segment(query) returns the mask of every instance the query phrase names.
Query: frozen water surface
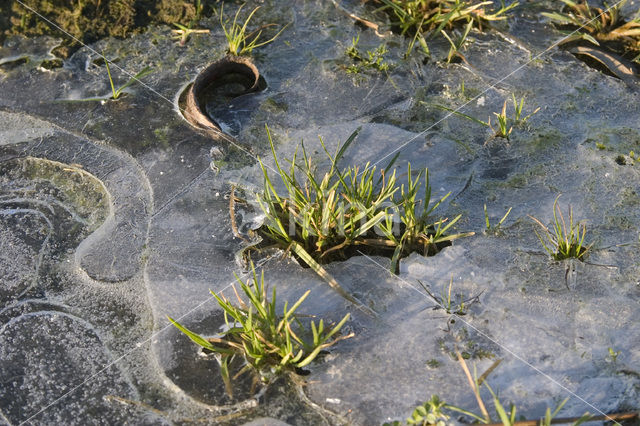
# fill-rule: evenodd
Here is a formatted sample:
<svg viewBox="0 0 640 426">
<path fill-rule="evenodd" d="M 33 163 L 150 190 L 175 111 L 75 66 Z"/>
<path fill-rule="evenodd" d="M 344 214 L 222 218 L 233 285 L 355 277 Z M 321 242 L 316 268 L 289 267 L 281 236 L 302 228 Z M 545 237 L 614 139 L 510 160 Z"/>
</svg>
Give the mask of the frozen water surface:
<svg viewBox="0 0 640 426">
<path fill-rule="evenodd" d="M 185 87 L 208 63 L 224 56 L 224 37 L 214 16 L 200 22 L 212 33 L 194 36 L 182 47 L 172 40 L 169 27 L 157 27 L 123 40 L 105 39 L 77 51 L 59 67 L 50 66 L 56 39 L 7 38 L 0 57 L 0 420 L 10 424 L 103 424 L 124 423 L 375 424 L 406 417 L 434 393 L 451 404 L 476 411 L 475 399 L 453 351 L 458 348 L 481 373 L 497 359 L 503 360 L 487 380 L 504 403 L 515 402 L 520 414 L 533 419 L 568 396 L 563 417 L 637 410 L 640 397 L 640 284 L 639 277 L 640 172 L 628 152 L 640 150 L 638 84 L 623 82 L 586 66 L 568 52 L 555 49 L 537 57 L 560 36 L 538 14 L 549 2 L 522 5 L 503 32 L 471 33 L 475 41 L 464 50 L 467 63 L 449 65 L 415 56 L 402 60 L 407 41 L 393 34 L 381 38 L 357 25 L 330 2 L 264 2 L 255 20 L 290 25 L 276 41 L 256 51 L 253 59 L 267 82 L 267 89 L 206 108 L 242 147 L 219 142 L 192 128 L 179 113 L 178 100 Z M 252 391 L 249 378 L 239 381 L 233 400 L 225 394 L 217 364 L 168 323 L 167 314 L 205 336 L 216 334 L 224 319 L 208 290 L 228 292 L 235 273 L 246 276 L 235 255 L 247 244 L 233 234 L 228 211 L 232 187 L 249 196 L 263 181 L 254 153 L 273 166 L 264 125 L 270 126 L 279 158 L 290 158 L 301 140 L 320 166 L 327 165 L 318 135 L 332 151 L 360 126 L 359 137 L 346 153 L 342 164 L 385 166 L 398 148 L 397 171 L 404 178 L 410 161 L 414 169 L 429 167 L 434 197 L 452 194 L 437 210 L 444 218 L 463 213 L 456 230 L 477 232 L 428 258 L 414 254 L 401 261 L 399 276 L 389 275 L 387 258 L 360 256 L 326 266 L 344 288 L 378 313 L 374 319 L 353 307 L 310 270 L 277 252 L 261 261 L 268 284 L 277 286 L 280 304 L 312 291 L 300 312 L 336 321 L 351 312 L 346 328 L 356 334 L 310 365 L 303 388 L 285 379 Z M 587 262 L 550 260 L 539 244 L 531 216 L 550 224 L 556 195 L 564 213 L 571 204 L 576 219 L 586 221 L 592 249 Z M 542 108 L 527 124 L 514 130 L 509 141 L 491 137 L 491 130 L 435 106 L 462 107 L 462 112 L 486 121 L 513 94 L 526 97 L 525 111 Z M 395 65 L 388 74 L 369 70 L 353 76 L 344 70 L 351 60 L 343 53 L 359 33 L 362 51 L 387 43 L 387 60 Z M 100 50 L 113 61 L 114 80 L 120 84 L 147 65 L 154 71 L 117 100 L 78 101 L 111 94 Z M 451 318 L 427 296 L 420 283 L 439 296 L 451 282 L 455 297 L 478 298 L 461 318 Z M 238 228 L 246 230 L 260 224 L 254 204 L 237 204 Z M 498 232 L 484 232 L 484 203 L 494 225 L 511 206 L 512 211 Z M 371 11 L 354 1 L 344 6 L 369 18 Z M 435 43 L 434 56 L 446 55 L 446 46 Z"/>
</svg>

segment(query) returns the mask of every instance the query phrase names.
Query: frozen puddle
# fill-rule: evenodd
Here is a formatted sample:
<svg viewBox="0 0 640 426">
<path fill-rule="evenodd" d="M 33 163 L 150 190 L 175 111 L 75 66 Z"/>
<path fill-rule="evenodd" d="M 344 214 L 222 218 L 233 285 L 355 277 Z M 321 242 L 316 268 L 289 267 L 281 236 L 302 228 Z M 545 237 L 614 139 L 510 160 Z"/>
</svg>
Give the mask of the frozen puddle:
<svg viewBox="0 0 640 426">
<path fill-rule="evenodd" d="M 505 405 L 516 403 L 519 414 L 534 420 L 569 397 L 560 417 L 631 411 L 640 409 L 640 284 L 639 277 L 640 171 L 630 151 L 640 152 L 638 87 L 591 69 L 566 52 L 555 50 L 531 61 L 558 37 L 547 24 L 524 17 L 509 30 L 520 39 L 515 44 L 494 33 L 472 34 L 477 41 L 464 50 L 468 64 L 424 63 L 418 56 L 402 61 L 406 40 L 392 34 L 384 39 L 358 27 L 331 3 L 298 5 L 270 4 L 259 11 L 266 21 L 291 24 L 275 42 L 264 47 L 253 57 L 268 87 L 262 92 L 244 95 L 225 105 L 208 105 L 229 132 L 268 166 L 274 166 L 264 126 L 270 126 L 279 159 L 290 158 L 301 141 L 320 167 L 327 164 L 318 135 L 332 151 L 360 126 L 360 135 L 345 154 L 342 165 L 374 163 L 383 168 L 398 151 L 397 173 L 404 182 L 409 161 L 413 170 L 428 166 L 434 199 L 452 193 L 435 213 L 450 218 L 463 214 L 456 230 L 476 232 L 429 258 L 413 254 L 401 261 L 399 276 L 389 275 L 387 258 L 358 256 L 326 266 L 344 288 L 378 313 L 375 319 L 357 310 L 310 270 L 277 252 L 263 260 L 266 283 L 277 286 L 280 305 L 312 290 L 300 312 L 336 321 L 349 312 L 353 315 L 345 327 L 356 336 L 341 342 L 308 367 L 305 387 L 284 379 L 252 389 L 248 376 L 238 382 L 234 399 L 226 395 L 218 364 L 168 323 L 167 314 L 203 335 L 215 335 L 225 320 L 208 290 L 229 292 L 235 273 L 246 277 L 235 256 L 247 243 L 234 236 L 228 208 L 233 186 L 247 194 L 263 185 L 260 166 L 250 152 L 195 131 L 178 112 L 177 97 L 202 68 L 224 55 L 223 35 L 215 17 L 202 20 L 210 35 L 193 35 L 183 48 L 172 40 L 169 27 L 158 27 L 123 40 L 103 39 L 91 46 L 131 73 L 153 63 L 153 73 L 142 79 L 153 91 L 138 85 L 116 102 L 68 102 L 110 93 L 104 67 L 88 48 L 81 48 L 59 68 L 44 69 L 38 65 L 50 57 L 55 41 L 46 37 L 41 47 L 19 38 L 4 43 L 0 65 L 0 422 L 45 424 L 164 424 L 198 422 L 214 424 L 376 424 L 405 419 L 434 393 L 449 403 L 476 412 L 476 401 L 454 353 L 459 350 L 480 375 L 499 358 L 503 361 L 486 379 Z M 553 205 L 557 195 L 563 213 L 571 204 L 576 220 L 585 220 L 592 249 L 586 261 L 552 261 L 540 245 L 532 216 L 549 225 L 553 219 Z M 493 138 L 491 129 L 445 111 L 468 103 L 461 112 L 485 121 L 513 95 L 526 98 L 525 112 L 542 109 L 507 139 Z M 357 34 L 365 51 L 386 41 L 393 67 L 388 74 L 369 71 L 354 76 L 345 72 L 345 51 Z M 454 298 L 475 299 L 458 318 L 444 313 L 419 283 L 436 295 L 446 294 L 450 281 Z M 237 227 L 246 231 L 260 221 L 254 204 L 236 204 Z M 493 226 L 512 208 L 498 232 L 485 232 L 484 204 Z M 129 78 L 114 67 L 114 78 L 122 82 Z M 485 403 L 492 399 L 483 387 Z"/>
</svg>

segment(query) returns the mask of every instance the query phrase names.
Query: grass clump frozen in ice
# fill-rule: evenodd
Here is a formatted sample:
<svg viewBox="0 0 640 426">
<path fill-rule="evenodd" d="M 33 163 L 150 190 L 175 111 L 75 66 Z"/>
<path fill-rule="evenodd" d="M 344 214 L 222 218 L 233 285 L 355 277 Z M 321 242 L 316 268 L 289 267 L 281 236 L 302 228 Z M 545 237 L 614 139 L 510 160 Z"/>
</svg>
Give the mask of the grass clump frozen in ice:
<svg viewBox="0 0 640 426">
<path fill-rule="evenodd" d="M 486 387 L 491 394 L 497 418 L 493 419 L 491 418 L 485 408 L 486 415 L 480 415 L 445 402 L 437 395 L 432 395 L 431 399 L 416 407 L 404 424 L 408 425 L 417 425 L 426 426 L 430 425 L 439 426 L 445 426 L 459 424 L 450 420 L 454 414 L 463 414 L 474 419 L 475 424 L 501 424 L 504 426 L 531 425 L 532 421 L 520 420 L 516 420 L 517 408 L 514 404 L 510 404 L 508 411 L 490 386 L 485 383 Z M 568 398 L 560 403 L 553 411 L 548 407 L 546 411 L 545 416 L 537 421 L 538 426 L 550 426 L 560 411 L 568 400 Z M 564 423 L 578 426 L 591 418 L 590 414 L 586 414 L 581 417 L 569 419 Z M 402 426 L 403 422 L 395 421 L 390 423 L 385 423 L 385 426 Z M 495 419 L 497 422 L 493 423 Z"/>
<path fill-rule="evenodd" d="M 126 89 L 136 83 L 141 83 L 140 79 L 153 72 L 152 68 L 147 66 L 130 78 L 127 82 L 120 86 L 116 86 L 110 69 L 109 61 L 103 53 L 102 55 L 102 60 L 104 61 L 111 90 L 111 95 L 107 95 L 98 97 L 64 100 L 70 102 L 99 101 L 104 103 L 108 100 L 117 100 L 124 94 Z"/>
<path fill-rule="evenodd" d="M 463 113 L 455 109 L 440 105 L 434 105 L 436 107 L 457 115 L 489 128 L 493 131 L 493 138 L 500 137 L 508 140 L 514 128 L 526 124 L 531 117 L 540 111 L 540 107 L 538 107 L 528 114 L 524 114 L 525 97 L 522 97 L 519 102 L 512 93 L 513 109 L 513 116 L 507 116 L 507 100 L 504 101 L 502 108 L 500 112 L 494 112 L 496 127 L 492 124 L 490 116 L 486 122 L 477 118 Z"/>
<path fill-rule="evenodd" d="M 573 258 L 583 260 L 591 246 L 585 244 L 586 226 L 583 221 L 574 222 L 573 211 L 569 205 L 569 221 L 567 225 L 564 216 L 557 204 L 560 196 L 555 199 L 553 206 L 553 218 L 552 229 L 550 229 L 539 220 L 531 216 L 529 217 L 535 221 L 541 230 L 541 232 L 535 231 L 543 247 L 551 256 L 554 260 L 561 260 Z"/>
<path fill-rule="evenodd" d="M 180 46 L 184 46 L 189 39 L 192 34 L 208 34 L 210 31 L 207 29 L 202 29 L 192 28 L 194 22 L 191 22 L 186 25 L 184 25 L 177 23 L 173 24 L 178 28 L 172 30 L 173 35 L 174 33 L 174 38 L 178 40 Z"/>
<path fill-rule="evenodd" d="M 138 80 L 154 71 L 149 67 L 145 67 L 139 72 L 128 80 L 125 84 L 116 88 L 110 71 L 109 62 L 103 54 L 103 57 L 105 64 L 110 84 L 112 91 L 112 95 L 111 99 L 117 100 L 122 94 L 124 90 L 133 84 L 140 81 Z"/>
<path fill-rule="evenodd" d="M 470 387 L 474 394 L 480 413 L 476 413 L 447 403 L 437 395 L 432 395 L 431 399 L 416 407 L 405 423 L 398 421 L 383 424 L 386 426 L 419 425 L 425 426 L 429 425 L 442 426 L 458 424 L 460 419 L 456 422 L 451 421 L 452 416 L 461 414 L 470 418 L 474 424 L 513 426 L 528 426 L 534 424 L 541 426 L 549 426 L 556 423 L 569 424 L 576 426 L 591 420 L 611 420 L 637 417 L 637 413 L 624 413 L 598 417 L 586 413 L 580 417 L 566 418 L 561 419 L 556 417 L 570 398 L 563 399 L 552 411 L 548 406 L 544 417 L 534 421 L 523 420 L 521 415 L 517 417 L 517 407 L 511 403 L 508 410 L 497 394 L 489 385 L 486 380 L 488 376 L 500 363 L 500 359 L 496 361 L 479 377 L 474 372 L 473 376 L 460 352 L 456 352 L 460 365 L 466 376 Z M 496 415 L 492 417 L 481 395 L 480 389 L 483 384 L 491 395 L 491 401 Z"/>
<path fill-rule="evenodd" d="M 484 204 L 485 227 L 485 234 L 495 234 L 499 232 L 502 225 L 509 215 L 513 207 L 510 207 L 499 221 L 494 225 L 491 224 L 486 204 Z"/>
<path fill-rule="evenodd" d="M 391 258 L 391 271 L 397 271 L 399 259 L 414 251 L 426 255 L 433 255 L 453 240 L 473 233 L 449 233 L 452 227 L 462 216 L 458 215 L 451 220 L 433 217 L 434 210 L 448 197 L 449 193 L 432 203 L 428 170 L 424 169 L 414 177 L 409 164 L 406 183 L 399 184 L 392 166 L 397 156 L 383 169 L 379 171 L 369 163 L 361 167 L 355 166 L 340 168 L 339 162 L 358 134 L 358 129 L 333 154 L 329 153 L 321 138 L 321 144 L 329 162 L 329 169 L 321 174 L 302 145 L 300 162 L 297 148 L 287 168 L 278 160 L 273 142 L 267 129 L 276 169 L 285 191 L 276 190 L 265 165 L 261 162 L 264 179 L 264 190 L 257 195 L 257 200 L 266 217 L 260 232 L 264 239 L 284 249 L 290 250 L 305 263 L 326 279 L 332 280 L 320 265 L 337 260 L 343 260 L 359 253 L 386 255 Z"/>
<path fill-rule="evenodd" d="M 442 410 L 449 406 L 436 395 L 432 395 L 431 399 L 427 401 L 423 404 L 416 407 L 409 418 L 406 420 L 406 424 L 411 425 L 431 425 L 444 426 L 449 425 L 450 415 Z M 386 426 L 400 426 L 403 424 L 399 421 L 393 421 L 395 422 L 383 424 Z"/>
<path fill-rule="evenodd" d="M 388 50 L 385 44 L 381 44 L 373 50 L 367 50 L 365 54 L 358 48 L 359 40 L 359 36 L 352 38 L 352 45 L 346 49 L 345 54 L 355 62 L 347 67 L 346 68 L 347 73 L 358 74 L 367 69 L 370 69 L 386 73 L 390 70 L 390 63 L 385 60 L 384 55 L 388 53 Z"/>
<path fill-rule="evenodd" d="M 174 21 L 173 25 L 178 28 L 171 31 L 175 35 L 172 37 L 178 40 L 180 46 L 184 46 L 189 39 L 192 34 L 208 34 L 210 31 L 207 29 L 199 29 L 194 27 L 198 22 L 201 19 L 204 7 L 200 0 L 195 0 L 194 4 L 195 12 L 195 16 L 185 25 Z"/>
<path fill-rule="evenodd" d="M 251 54 L 254 49 L 270 43 L 276 39 L 284 30 L 285 26 L 271 38 L 265 41 L 260 41 L 261 36 L 264 29 L 275 24 L 263 26 L 253 31 L 249 32 L 247 27 L 249 22 L 260 7 L 259 6 L 252 10 L 242 25 L 238 20 L 239 15 L 244 5 L 241 5 L 236 12 L 232 20 L 224 20 L 223 6 L 222 4 L 219 12 L 220 18 L 220 24 L 224 32 L 227 42 L 227 50 L 229 54 L 236 56 L 247 54 Z"/>
<path fill-rule="evenodd" d="M 464 316 L 468 313 L 468 307 L 479 301 L 480 294 L 466 299 L 465 300 L 464 295 L 457 293 L 452 295 L 453 281 L 453 277 L 451 277 L 448 287 L 444 285 L 441 292 L 439 295 L 433 292 L 418 279 L 418 282 L 432 300 L 436 303 L 436 307 L 433 309 L 443 309 L 448 315 L 459 316 Z"/>
<path fill-rule="evenodd" d="M 561 0 L 563 7 L 559 12 L 546 12 L 541 14 L 552 20 L 560 29 L 567 31 L 568 36 L 561 43 L 568 43 L 578 41 L 585 41 L 597 45 L 603 45 L 615 52 L 619 53 L 637 62 L 640 60 L 640 16 L 627 21 L 620 12 L 627 0 L 616 2 L 611 6 L 605 5 L 605 9 L 592 6 L 586 1 Z"/>
<path fill-rule="evenodd" d="M 389 17 L 392 27 L 398 32 L 412 38 L 406 54 L 411 52 L 417 42 L 423 51 L 428 57 L 431 53 L 427 42 L 440 35 L 447 39 L 452 46 L 448 56 L 448 62 L 456 55 L 464 43 L 471 29 L 476 28 L 480 30 L 491 22 L 503 20 L 507 18 L 507 12 L 517 6 L 518 2 L 507 5 L 502 0 L 499 7 L 494 7 L 494 2 L 490 1 L 440 0 L 369 0 L 381 10 L 385 12 Z M 453 31 L 459 33 L 454 36 Z"/>
<path fill-rule="evenodd" d="M 235 305 L 222 295 L 211 292 L 219 306 L 224 312 L 225 330 L 216 337 L 206 338 L 189 330 L 170 317 L 171 323 L 198 345 L 217 356 L 223 380 L 228 394 L 233 395 L 231 380 L 248 371 L 255 373 L 255 379 L 268 384 L 277 374 L 305 367 L 317 357 L 319 353 L 341 340 L 352 337 L 353 334 L 339 335 L 339 331 L 349 318 L 347 313 L 338 324 L 326 327 L 322 319 L 317 325 L 313 320 L 310 324 L 310 331 L 304 327 L 295 312 L 308 296 L 310 291 L 305 292 L 291 307 L 286 301 L 281 315 L 276 312 L 276 291 L 274 287 L 269 301 L 264 280 L 264 272 L 259 278 L 252 266 L 253 277 L 246 283 L 236 278 L 247 301 L 240 296 L 235 287 L 233 289 L 236 299 Z M 235 359 L 242 359 L 245 365 L 232 377 L 230 371 L 230 363 Z"/>
</svg>

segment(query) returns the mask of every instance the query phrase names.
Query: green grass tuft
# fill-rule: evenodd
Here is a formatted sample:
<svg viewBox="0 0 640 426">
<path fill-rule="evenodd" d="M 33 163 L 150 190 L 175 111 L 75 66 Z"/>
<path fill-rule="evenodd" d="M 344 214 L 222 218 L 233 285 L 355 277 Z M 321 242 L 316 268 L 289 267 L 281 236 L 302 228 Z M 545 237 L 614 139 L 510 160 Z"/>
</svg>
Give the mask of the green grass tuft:
<svg viewBox="0 0 640 426">
<path fill-rule="evenodd" d="M 583 260 L 592 245 L 585 245 L 586 225 L 582 222 L 574 222 L 573 213 L 572 209 L 569 205 L 569 221 L 568 226 L 562 213 L 557 205 L 560 194 L 554 200 L 553 211 L 554 218 L 551 230 L 536 218 L 529 216 L 541 228 L 542 232 L 536 233 L 544 248 L 555 260 L 562 260 L 572 258 Z"/>
<path fill-rule="evenodd" d="M 383 254 L 391 257 L 391 270 L 396 272 L 399 259 L 415 251 L 428 255 L 436 254 L 443 244 L 448 245 L 450 241 L 473 233 L 447 234 L 462 215 L 450 219 L 432 217 L 433 212 L 451 193 L 445 195 L 432 204 L 428 170 L 424 168 L 414 179 L 409 163 L 406 183 L 399 185 L 392 167 L 395 159 L 384 169 L 379 171 L 368 163 L 364 166 L 341 168 L 337 165 L 358 134 L 358 129 L 337 150 L 335 154 L 330 154 L 321 139 L 322 146 L 330 163 L 330 169 L 322 174 L 318 172 L 302 144 L 302 158 L 298 162 L 299 150 L 296 151 L 287 170 L 282 166 L 276 155 L 272 139 L 267 129 L 268 136 L 278 174 L 286 189 L 286 195 L 280 194 L 273 184 L 266 168 L 261 161 L 264 178 L 264 189 L 256 198 L 266 217 L 261 233 L 263 237 L 285 249 L 290 249 L 319 274 L 327 273 L 319 270 L 321 264 L 336 260 L 342 260 L 361 250 Z"/>
<path fill-rule="evenodd" d="M 291 307 L 286 301 L 281 315 L 276 314 L 276 291 L 275 286 L 269 301 L 264 281 L 264 272 L 259 278 L 252 265 L 253 276 L 246 284 L 236 277 L 247 301 L 243 300 L 234 286 L 233 288 L 237 301 L 235 305 L 221 295 L 211 292 L 224 312 L 226 330 L 217 337 L 206 338 L 189 330 L 176 321 L 169 317 L 170 322 L 202 348 L 219 356 L 221 374 L 228 394 L 231 398 L 233 393 L 229 368 L 233 359 L 238 358 L 244 360 L 244 366 L 234 377 L 251 370 L 263 383 L 269 383 L 275 375 L 285 372 L 291 372 L 306 366 L 316 358 L 319 353 L 341 340 L 351 338 L 353 334 L 339 336 L 339 331 L 349 318 L 349 314 L 345 315 L 339 323 L 331 327 L 325 327 L 323 319 L 317 324 L 312 320 L 310 324 L 311 331 L 304 329 L 295 312 L 308 296 L 310 291 L 305 292 Z M 305 339 L 302 335 L 310 335 L 310 339 Z"/>
<path fill-rule="evenodd" d="M 579 41 L 585 41 L 599 46 L 603 44 L 612 50 L 631 58 L 637 62 L 640 57 L 640 17 L 629 20 L 625 20 L 620 11 L 628 0 L 617 2 L 609 7 L 605 1 L 605 9 L 591 6 L 586 1 L 580 2 L 569 0 L 561 0 L 563 7 L 559 12 L 546 12 L 541 14 L 548 18 L 561 29 L 565 31 L 570 35 L 561 41 L 567 43 Z"/>
<path fill-rule="evenodd" d="M 436 0 L 372 0 L 375 4 L 380 5 L 379 10 L 386 12 L 390 18 L 392 26 L 404 35 L 413 36 L 407 51 L 408 56 L 418 42 L 424 54 L 431 55 L 427 42 L 441 34 L 452 44 L 448 55 L 447 62 L 459 54 L 459 50 L 464 44 L 471 29 L 476 28 L 480 30 L 491 22 L 504 20 L 510 10 L 517 6 L 519 2 L 514 2 L 507 6 L 502 1 L 500 7 L 494 9 L 492 1 Z M 453 31 L 462 30 L 457 37 L 453 37 Z"/>
<path fill-rule="evenodd" d="M 220 12 L 220 23 L 227 40 L 228 49 L 228 53 L 232 55 L 238 56 L 251 53 L 254 49 L 265 45 L 273 41 L 286 29 L 286 25 L 275 35 L 271 38 L 265 41 L 260 41 L 263 29 L 276 24 L 265 25 L 251 32 L 247 32 L 247 27 L 249 22 L 253 16 L 260 7 L 253 9 L 242 25 L 238 21 L 239 15 L 244 5 L 240 6 L 236 12 L 232 21 L 224 22 L 223 5 L 221 5 Z"/>
<path fill-rule="evenodd" d="M 116 88 L 110 71 L 109 62 L 103 54 L 102 54 L 106 67 L 110 84 L 112 91 L 112 99 L 117 100 L 122 94 L 124 90 L 133 84 L 140 81 L 138 80 L 154 71 L 150 67 L 146 67 L 128 80 L 125 84 Z"/>
<path fill-rule="evenodd" d="M 451 113 L 462 117 L 487 127 L 493 131 L 493 137 L 498 137 L 508 139 L 514 127 L 522 126 L 534 115 L 539 112 L 540 107 L 537 107 L 534 111 L 527 115 L 523 115 L 524 104 L 525 99 L 523 96 L 518 103 L 514 94 L 512 94 L 514 114 L 513 118 L 507 115 L 507 100 L 504 101 L 503 106 L 500 112 L 492 112 L 496 119 L 497 126 L 495 128 L 491 122 L 491 116 L 486 122 L 472 116 L 463 113 L 457 110 L 441 105 L 433 105 L 436 107 L 447 111 Z M 421 103 L 425 104 L 422 100 Z"/>
<path fill-rule="evenodd" d="M 353 59 L 354 63 L 346 67 L 346 72 L 353 74 L 358 74 L 367 69 L 371 69 L 386 73 L 390 70 L 390 63 L 385 61 L 384 55 L 388 53 L 388 50 L 385 44 L 381 44 L 373 50 L 367 50 L 366 53 L 362 53 L 358 47 L 359 41 L 359 36 L 352 38 L 352 45 L 345 50 L 346 55 Z"/>
</svg>

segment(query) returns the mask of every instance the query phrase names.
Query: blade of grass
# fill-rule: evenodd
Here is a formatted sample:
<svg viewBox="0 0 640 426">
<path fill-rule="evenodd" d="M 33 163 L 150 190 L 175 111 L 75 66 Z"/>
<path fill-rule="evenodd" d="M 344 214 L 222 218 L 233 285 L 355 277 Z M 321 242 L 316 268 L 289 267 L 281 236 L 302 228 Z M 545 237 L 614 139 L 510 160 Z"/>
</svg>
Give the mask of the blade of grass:
<svg viewBox="0 0 640 426">
<path fill-rule="evenodd" d="M 467 378 L 469 384 L 476 398 L 476 400 L 483 416 L 484 416 L 484 423 L 490 423 L 491 419 L 485 406 L 480 394 L 478 387 L 476 383 L 473 379 L 470 372 L 464 359 L 456 347 L 455 351 L 459 362 Z"/>
<path fill-rule="evenodd" d="M 361 309 L 365 312 L 370 314 L 375 317 L 377 314 L 353 296 L 343 289 L 333 276 L 326 271 L 321 265 L 316 262 L 300 244 L 295 241 L 291 241 L 291 250 L 297 255 L 322 278 L 341 296 Z"/>
</svg>

